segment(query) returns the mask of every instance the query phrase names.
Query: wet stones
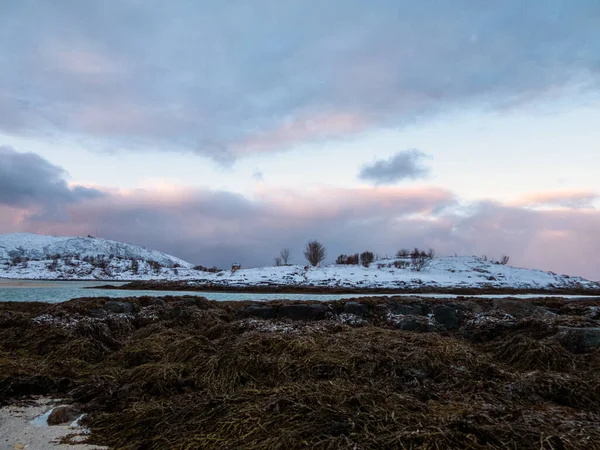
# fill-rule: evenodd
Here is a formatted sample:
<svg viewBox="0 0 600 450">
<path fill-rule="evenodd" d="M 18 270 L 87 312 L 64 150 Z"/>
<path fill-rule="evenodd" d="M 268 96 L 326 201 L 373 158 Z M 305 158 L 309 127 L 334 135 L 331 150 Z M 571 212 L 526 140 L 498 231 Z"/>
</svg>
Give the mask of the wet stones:
<svg viewBox="0 0 600 450">
<path fill-rule="evenodd" d="M 559 326 L 559 339 L 564 346 L 577 352 L 584 352 L 596 349 L 600 347 L 600 328 L 596 327 L 584 328 L 575 327 Z"/>
<path fill-rule="evenodd" d="M 134 312 L 134 305 L 131 303 L 111 300 L 104 304 L 104 309 L 110 312 L 120 314 L 130 314 Z"/>
<path fill-rule="evenodd" d="M 323 319 L 327 310 L 327 306 L 320 304 L 295 304 L 291 305 L 286 305 L 278 307 L 278 316 L 281 318 L 288 318 L 294 320 L 314 320 Z"/>
<path fill-rule="evenodd" d="M 434 309 L 433 314 L 435 321 L 441 325 L 447 330 L 456 330 L 460 327 L 462 320 L 463 313 L 457 308 L 453 306 L 448 305 L 438 306 L 438 307 Z"/>
<path fill-rule="evenodd" d="M 353 314 L 358 316 L 362 316 L 366 313 L 367 309 L 366 305 L 363 304 L 358 302 L 352 301 L 344 303 L 344 307 L 343 312 L 349 314 Z"/>
<path fill-rule="evenodd" d="M 249 316 L 258 318 L 263 319 L 275 319 L 277 316 L 277 308 L 275 307 L 249 306 L 246 310 L 246 314 Z"/>
</svg>

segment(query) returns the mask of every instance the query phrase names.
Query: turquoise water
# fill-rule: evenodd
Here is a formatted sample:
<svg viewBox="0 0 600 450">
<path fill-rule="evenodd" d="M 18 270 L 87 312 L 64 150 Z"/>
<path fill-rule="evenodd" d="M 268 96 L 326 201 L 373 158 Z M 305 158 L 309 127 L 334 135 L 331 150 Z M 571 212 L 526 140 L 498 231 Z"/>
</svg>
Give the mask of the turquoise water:
<svg viewBox="0 0 600 450">
<path fill-rule="evenodd" d="M 112 282 L 70 281 L 33 281 L 11 280 L 0 280 L 0 301 L 38 301 L 52 303 L 63 302 L 74 298 L 89 297 L 108 297 L 115 298 L 145 296 L 170 296 L 189 295 L 206 297 L 210 300 L 222 301 L 265 300 L 285 299 L 294 300 L 320 300 L 324 301 L 348 298 L 364 297 L 364 294 L 327 295 L 311 294 L 267 294 L 245 293 L 211 292 L 167 291 L 128 291 L 97 289 L 85 289 L 91 287 L 109 284 L 118 286 L 126 283 Z"/>
</svg>

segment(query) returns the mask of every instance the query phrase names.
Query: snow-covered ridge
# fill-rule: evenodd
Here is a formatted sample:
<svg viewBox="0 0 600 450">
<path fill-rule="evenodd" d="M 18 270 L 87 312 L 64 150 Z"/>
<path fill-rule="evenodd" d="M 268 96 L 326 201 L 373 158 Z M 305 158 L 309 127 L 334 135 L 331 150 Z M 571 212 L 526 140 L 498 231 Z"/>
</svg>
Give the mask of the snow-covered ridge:
<svg viewBox="0 0 600 450">
<path fill-rule="evenodd" d="M 354 288 L 411 289 L 433 288 L 474 289 L 480 288 L 491 289 L 529 289 L 533 290 L 576 289 L 600 290 L 600 284 L 586 279 L 537 270 L 519 268 L 500 264 L 474 257 L 458 257 L 435 257 L 428 266 L 420 271 L 413 270 L 410 265 L 410 259 L 405 259 L 405 267 L 400 268 L 395 266 L 396 258 L 376 261 L 368 267 L 356 265 L 333 265 L 316 268 L 300 266 L 267 267 L 241 270 L 232 273 L 228 271 L 216 274 L 206 274 L 202 280 L 190 284 L 210 283 L 228 286 L 269 286 L 274 285 Z"/>
<path fill-rule="evenodd" d="M 90 237 L 68 237 L 50 236 L 25 233 L 0 235 L 0 278 L 18 278 L 51 279 L 65 278 L 80 279 L 117 279 L 129 272 L 125 279 L 145 279 L 149 276 L 159 278 L 163 271 L 191 270 L 194 265 L 181 259 L 158 251 L 106 239 Z"/>
</svg>

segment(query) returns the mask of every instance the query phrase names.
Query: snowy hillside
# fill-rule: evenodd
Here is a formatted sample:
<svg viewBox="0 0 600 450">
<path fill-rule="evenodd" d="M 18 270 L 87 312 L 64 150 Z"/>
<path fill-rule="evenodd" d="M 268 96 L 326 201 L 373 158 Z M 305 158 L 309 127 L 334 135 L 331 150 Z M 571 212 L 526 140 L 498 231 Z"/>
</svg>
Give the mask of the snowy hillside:
<svg viewBox="0 0 600 450">
<path fill-rule="evenodd" d="M 198 281 L 190 282 L 191 285 L 209 283 L 231 286 L 259 286 L 284 285 L 359 288 L 412 289 L 427 288 L 481 288 L 514 289 L 600 289 L 600 284 L 578 277 L 573 277 L 536 270 L 517 268 L 488 261 L 475 257 L 440 257 L 432 260 L 428 266 L 420 271 L 415 271 L 409 264 L 409 259 L 404 260 L 404 264 L 395 264 L 399 260 L 393 259 L 376 261 L 367 268 L 357 265 L 334 265 L 318 268 L 306 268 L 301 266 L 268 267 L 242 270 L 232 273 L 228 271 L 217 274 L 209 274 Z"/>
<path fill-rule="evenodd" d="M 99 238 L 63 237 L 39 235 L 26 233 L 0 235 L 0 278 L 62 279 L 137 279 L 162 278 L 165 273 L 176 275 L 179 271 L 197 273 L 192 268 L 192 264 L 175 257 L 156 251 L 137 246 Z"/>
<path fill-rule="evenodd" d="M 181 281 L 193 286 L 213 285 L 239 287 L 283 286 L 357 288 L 379 288 L 408 290 L 429 289 L 478 289 L 540 289 L 544 290 L 565 289 L 600 289 L 600 284 L 577 277 L 572 277 L 536 270 L 517 268 L 488 261 L 475 257 L 439 257 L 432 260 L 421 271 L 412 266 L 410 258 L 386 259 L 375 261 L 368 268 L 357 265 L 333 265 L 316 268 L 297 265 L 243 269 L 233 272 L 229 270 L 213 273 L 195 270 L 191 264 L 175 257 L 156 251 L 132 245 L 98 238 L 60 237 L 29 234 L 0 235 L 0 278 L 25 279 L 133 280 Z"/>
</svg>

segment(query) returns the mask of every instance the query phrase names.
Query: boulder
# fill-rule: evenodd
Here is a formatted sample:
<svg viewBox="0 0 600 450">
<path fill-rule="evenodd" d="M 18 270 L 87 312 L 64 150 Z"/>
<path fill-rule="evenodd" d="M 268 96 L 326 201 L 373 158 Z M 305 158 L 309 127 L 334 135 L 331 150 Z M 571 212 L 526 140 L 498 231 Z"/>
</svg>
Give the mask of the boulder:
<svg viewBox="0 0 600 450">
<path fill-rule="evenodd" d="M 420 315 L 425 315 L 426 311 L 424 306 L 417 304 L 412 305 L 404 304 L 393 304 L 392 307 L 394 314 L 411 315 L 419 316 Z"/>
<path fill-rule="evenodd" d="M 592 350 L 600 347 L 600 328 L 596 327 L 585 328 L 577 327 L 559 326 L 559 339 L 564 346 L 575 351 L 583 352 Z"/>
<path fill-rule="evenodd" d="M 396 319 L 393 324 L 399 329 L 405 331 L 417 331 L 421 332 L 434 331 L 435 327 L 430 324 L 428 319 L 424 317 L 420 316 L 407 316 Z"/>
<path fill-rule="evenodd" d="M 277 317 L 277 307 L 249 306 L 245 311 L 248 316 L 255 317 L 263 319 L 273 319 Z"/>
<path fill-rule="evenodd" d="M 280 318 L 288 318 L 294 320 L 316 320 L 324 318 L 327 309 L 325 305 L 319 304 L 299 304 L 295 305 L 284 305 L 279 307 L 278 313 Z"/>
<path fill-rule="evenodd" d="M 107 316 L 109 314 L 108 313 L 105 309 L 99 308 L 95 309 L 93 309 L 89 311 L 88 312 L 88 316 L 94 318 L 103 318 Z"/>
<path fill-rule="evenodd" d="M 113 313 L 124 314 L 128 314 L 133 313 L 134 309 L 134 305 L 131 303 L 111 300 L 105 303 L 104 308 L 108 311 Z"/>
<path fill-rule="evenodd" d="M 150 305 L 161 306 L 165 306 L 167 303 L 164 299 L 160 298 L 152 298 Z"/>
<path fill-rule="evenodd" d="M 459 328 L 461 324 L 462 320 L 462 312 L 457 308 L 453 306 L 448 305 L 439 306 L 433 310 L 433 314 L 434 320 L 448 330 L 455 330 Z"/>
<path fill-rule="evenodd" d="M 366 313 L 367 309 L 367 306 L 361 303 L 354 301 L 349 301 L 344 304 L 344 310 L 343 308 L 344 313 L 353 314 L 358 316 L 362 316 Z"/>
<path fill-rule="evenodd" d="M 60 406 L 53 409 L 47 420 L 48 425 L 54 426 L 72 422 L 81 414 L 74 408 L 70 406 Z"/>
</svg>

